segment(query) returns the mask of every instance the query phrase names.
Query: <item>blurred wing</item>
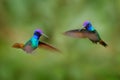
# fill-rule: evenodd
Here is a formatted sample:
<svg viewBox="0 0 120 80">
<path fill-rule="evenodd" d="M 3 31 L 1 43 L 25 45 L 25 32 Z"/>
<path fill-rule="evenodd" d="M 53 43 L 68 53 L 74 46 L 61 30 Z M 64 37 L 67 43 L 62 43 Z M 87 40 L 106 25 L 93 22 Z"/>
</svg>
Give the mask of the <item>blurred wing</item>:
<svg viewBox="0 0 120 80">
<path fill-rule="evenodd" d="M 70 30 L 65 32 L 64 34 L 71 37 L 80 38 L 89 38 L 90 40 L 94 40 L 95 41 L 99 39 L 100 39 L 99 35 L 96 30 L 94 31 L 89 31 L 85 29 L 76 29 L 74 30 Z"/>
<path fill-rule="evenodd" d="M 16 43 L 11 47 L 18 48 L 23 48 L 24 46 L 24 44 L 20 43 Z"/>
<path fill-rule="evenodd" d="M 51 51 L 55 51 L 59 52 L 61 51 L 56 48 L 46 43 L 42 42 L 39 41 L 39 48 L 43 48 L 47 49 Z"/>
<path fill-rule="evenodd" d="M 84 33 L 90 40 L 95 41 L 99 41 L 100 39 L 99 34 L 95 31 L 90 32 L 92 31 L 86 31 L 88 32 Z"/>
<path fill-rule="evenodd" d="M 87 31 L 86 29 L 76 29 L 74 30 L 70 30 L 65 32 L 64 35 L 71 36 L 69 37 L 82 38 L 86 38 L 86 35 L 84 33 L 88 32 Z"/>
</svg>

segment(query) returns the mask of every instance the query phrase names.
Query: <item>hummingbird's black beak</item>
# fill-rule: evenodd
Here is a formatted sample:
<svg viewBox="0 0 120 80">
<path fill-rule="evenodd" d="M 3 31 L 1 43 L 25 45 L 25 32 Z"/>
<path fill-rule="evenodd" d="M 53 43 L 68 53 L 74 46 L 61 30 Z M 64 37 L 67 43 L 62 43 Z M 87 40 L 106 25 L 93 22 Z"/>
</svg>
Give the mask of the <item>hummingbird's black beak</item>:
<svg viewBox="0 0 120 80">
<path fill-rule="evenodd" d="M 46 34 L 42 33 L 43 36 L 47 38 L 49 38 Z"/>
</svg>

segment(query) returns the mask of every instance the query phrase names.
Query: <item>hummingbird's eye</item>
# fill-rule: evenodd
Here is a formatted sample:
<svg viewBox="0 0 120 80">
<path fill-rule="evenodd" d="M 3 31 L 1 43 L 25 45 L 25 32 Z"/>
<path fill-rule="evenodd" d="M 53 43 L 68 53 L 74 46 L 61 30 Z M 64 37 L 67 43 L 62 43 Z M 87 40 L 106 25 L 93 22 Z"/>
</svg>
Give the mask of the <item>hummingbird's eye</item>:
<svg viewBox="0 0 120 80">
<path fill-rule="evenodd" d="M 39 32 L 35 32 L 34 35 L 38 36 L 42 36 L 41 35 Z"/>
<path fill-rule="evenodd" d="M 89 27 L 90 25 L 91 24 L 87 24 L 86 27 Z"/>
</svg>

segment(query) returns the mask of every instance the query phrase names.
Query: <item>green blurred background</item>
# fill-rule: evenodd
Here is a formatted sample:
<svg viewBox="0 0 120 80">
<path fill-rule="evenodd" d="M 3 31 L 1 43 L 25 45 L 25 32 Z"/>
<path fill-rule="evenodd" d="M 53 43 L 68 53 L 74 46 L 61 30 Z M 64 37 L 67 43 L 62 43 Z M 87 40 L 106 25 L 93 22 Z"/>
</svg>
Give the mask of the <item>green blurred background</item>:
<svg viewBox="0 0 120 80">
<path fill-rule="evenodd" d="M 0 0 L 0 80 L 120 80 L 120 42 L 120 35 L 119 37 L 120 31 L 120 0 Z M 63 53 L 61 54 L 54 52 L 50 52 L 46 50 L 42 49 L 38 49 L 33 52 L 33 54 L 26 54 L 24 51 L 10 47 L 17 42 L 25 43 L 33 35 L 33 31 L 38 28 L 43 29 L 43 32 L 49 36 L 49 40 L 41 36 L 41 41 L 44 41 L 53 45 L 60 49 Z M 97 29 L 103 39 L 110 47 L 105 48 L 98 44 L 96 45 L 91 42 L 87 39 L 78 39 L 67 37 L 61 34 L 65 31 L 72 29 L 81 28 L 83 23 L 86 20 L 90 20 L 95 28 Z"/>
</svg>

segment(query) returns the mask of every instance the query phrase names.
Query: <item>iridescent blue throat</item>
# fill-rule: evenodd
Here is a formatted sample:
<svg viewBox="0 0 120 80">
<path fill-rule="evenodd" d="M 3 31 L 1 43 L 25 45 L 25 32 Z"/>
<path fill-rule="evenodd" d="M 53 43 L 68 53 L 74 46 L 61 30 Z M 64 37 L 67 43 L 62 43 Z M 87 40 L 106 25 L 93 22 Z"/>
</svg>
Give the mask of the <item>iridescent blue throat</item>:
<svg viewBox="0 0 120 80">
<path fill-rule="evenodd" d="M 85 28 L 89 31 L 94 31 L 95 30 L 93 26 L 91 25 L 90 25 Z"/>
<path fill-rule="evenodd" d="M 31 38 L 38 39 L 39 41 L 40 36 L 36 35 L 32 35 L 34 36 Z"/>
<path fill-rule="evenodd" d="M 34 35 L 31 39 L 33 49 L 34 48 L 38 47 L 39 39 L 40 37 L 36 35 Z"/>
</svg>

